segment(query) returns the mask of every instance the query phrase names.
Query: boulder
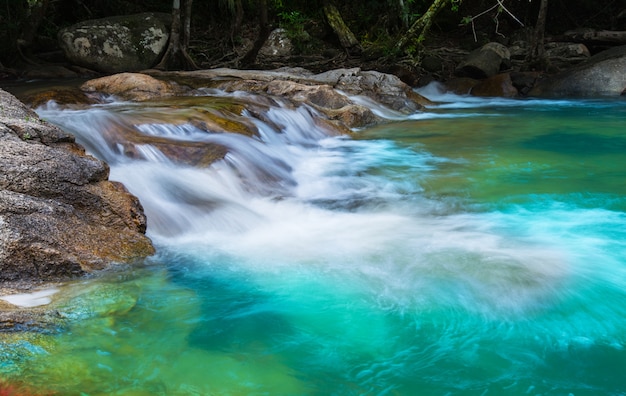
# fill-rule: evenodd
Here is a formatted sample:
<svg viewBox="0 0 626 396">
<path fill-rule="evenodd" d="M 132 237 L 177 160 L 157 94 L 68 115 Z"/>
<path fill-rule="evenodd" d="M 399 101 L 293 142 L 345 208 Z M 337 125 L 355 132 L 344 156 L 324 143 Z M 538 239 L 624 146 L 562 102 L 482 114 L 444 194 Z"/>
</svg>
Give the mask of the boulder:
<svg viewBox="0 0 626 396">
<path fill-rule="evenodd" d="M 288 37 L 286 29 L 279 28 L 272 31 L 259 51 L 259 55 L 266 58 L 279 57 L 291 56 L 294 49 L 291 39 Z"/>
<path fill-rule="evenodd" d="M 38 118 L 36 114 L 7 92 L 0 90 L 0 218 L 0 281 L 25 281 L 38 282 L 72 278 L 104 267 L 115 262 L 128 262 L 154 253 L 151 241 L 145 236 L 146 222 L 141 205 L 121 184 L 108 181 L 109 168 L 105 163 L 85 154 L 84 149 L 74 142 L 74 137 Z"/>
<path fill-rule="evenodd" d="M 135 73 L 121 73 L 90 80 L 81 85 L 80 89 L 84 92 L 91 93 L 97 93 L 116 96 L 122 99 L 127 100 L 140 101 L 171 96 L 175 95 L 182 92 L 182 88 L 176 84 L 159 80 L 145 74 Z"/>
<path fill-rule="evenodd" d="M 468 77 L 478 79 L 486 78 L 496 74 L 504 67 L 509 66 L 511 56 L 508 48 L 500 43 L 491 42 L 478 49 L 471 52 L 464 61 L 459 64 L 454 73 L 460 77 Z"/>
<path fill-rule="evenodd" d="M 165 50 L 169 35 L 169 14 L 151 13 L 144 13 L 131 15 L 112 17 L 82 22 L 61 30 L 58 35 L 59 44 L 68 59 L 75 64 L 105 73 L 115 73 L 125 71 L 136 71 L 146 69 L 155 65 Z"/>
<path fill-rule="evenodd" d="M 570 69 L 554 75 L 549 75 L 537 80 L 533 88 L 529 93 L 529 96 L 548 97 L 581 97 L 604 96 L 619 96 L 626 93 L 626 56 L 626 46 L 619 46 L 600 53 Z"/>
</svg>

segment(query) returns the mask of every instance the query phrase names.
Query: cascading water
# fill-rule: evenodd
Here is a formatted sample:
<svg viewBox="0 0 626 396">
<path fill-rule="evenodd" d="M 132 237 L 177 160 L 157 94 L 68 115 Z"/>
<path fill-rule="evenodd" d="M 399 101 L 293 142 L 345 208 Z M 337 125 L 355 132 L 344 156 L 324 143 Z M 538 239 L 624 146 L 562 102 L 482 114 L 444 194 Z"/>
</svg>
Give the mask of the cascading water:
<svg viewBox="0 0 626 396">
<path fill-rule="evenodd" d="M 111 280 L 77 285 L 75 308 L 110 288 L 102 308 L 86 312 L 69 307 L 79 320 L 44 351 L 27 351 L 0 370 L 64 394 L 124 394 L 134 392 L 169 395 L 222 394 L 312 395 L 316 394 L 495 395 L 623 395 L 626 389 L 623 371 L 626 366 L 626 207 L 626 138 L 623 134 L 624 101 L 523 101 L 464 98 L 425 90 L 426 95 L 443 102 L 426 112 L 405 117 L 378 111 L 394 121 L 344 137 L 328 136 L 316 123 L 313 109 L 273 105 L 264 108 L 263 117 L 244 111 L 239 115 L 258 132 L 252 136 L 233 133 L 209 133 L 175 115 L 189 108 L 113 103 L 80 110 L 61 110 L 52 105 L 39 109 L 39 115 L 75 134 L 80 143 L 111 165 L 111 179 L 122 181 L 142 201 L 149 219 L 148 233 L 159 251 L 143 268 Z M 195 102 L 194 109 L 210 108 L 214 100 L 263 102 L 253 96 L 214 93 Z M 189 155 L 223 146 L 228 154 L 210 165 L 200 166 Z M 106 308 L 111 299 L 126 308 Z"/>
</svg>

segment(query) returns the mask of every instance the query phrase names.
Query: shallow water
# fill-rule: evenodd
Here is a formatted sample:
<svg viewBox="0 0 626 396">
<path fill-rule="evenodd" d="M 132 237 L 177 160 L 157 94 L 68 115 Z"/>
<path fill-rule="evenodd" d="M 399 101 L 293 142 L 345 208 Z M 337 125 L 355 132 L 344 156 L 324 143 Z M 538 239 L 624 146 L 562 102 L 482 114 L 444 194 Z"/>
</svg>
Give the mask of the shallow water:
<svg viewBox="0 0 626 396">
<path fill-rule="evenodd" d="M 188 124 L 169 125 L 167 112 L 118 103 L 82 110 L 38 109 L 41 116 L 77 134 L 78 140 L 112 166 L 111 178 L 122 182 L 141 199 L 149 219 L 148 232 L 159 252 L 137 268 L 97 280 L 79 282 L 60 292 L 65 298 L 58 312 L 70 319 L 68 328 L 39 338 L 2 341 L 0 377 L 62 395 L 363 395 L 626 395 L 626 328 L 626 102 L 601 100 L 570 101 L 481 99 L 452 96 L 430 89 L 423 93 L 442 104 L 408 117 L 383 112 L 391 121 L 346 137 L 329 137 L 316 127 L 312 110 L 276 106 L 268 109 L 263 121 L 245 112 L 240 115 L 259 129 L 257 138 L 225 133 L 209 135 Z M 110 134 L 112 124 L 122 124 L 138 133 L 181 142 L 224 145 L 231 150 L 225 159 L 206 168 L 171 160 L 158 147 L 142 140 L 129 157 L 122 135 Z M 225 94 L 213 92 L 195 108 L 223 102 Z M 255 101 L 252 96 L 225 99 Z"/>
</svg>

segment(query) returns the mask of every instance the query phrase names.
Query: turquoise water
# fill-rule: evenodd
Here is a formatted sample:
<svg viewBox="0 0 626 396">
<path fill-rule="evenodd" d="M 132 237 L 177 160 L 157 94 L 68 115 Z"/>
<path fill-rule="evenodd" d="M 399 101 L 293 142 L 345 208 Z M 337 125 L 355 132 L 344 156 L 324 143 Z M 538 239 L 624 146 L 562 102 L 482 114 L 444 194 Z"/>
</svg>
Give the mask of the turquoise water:
<svg viewBox="0 0 626 396">
<path fill-rule="evenodd" d="M 113 179 L 120 180 L 141 199 L 149 218 L 148 232 L 157 247 L 157 254 L 137 267 L 97 279 L 78 282 L 59 292 L 58 310 L 70 323 L 56 333 L 3 340 L 0 377 L 46 392 L 75 395 L 626 395 L 626 104 L 623 100 L 529 101 L 464 98 L 429 90 L 423 93 L 442 103 L 409 118 L 378 109 L 390 121 L 347 137 L 328 137 L 316 127 L 312 110 L 271 107 L 261 119 L 241 113 L 259 129 L 259 137 L 205 133 L 189 125 L 168 123 L 176 110 L 116 103 L 84 110 L 39 109 L 41 116 L 75 133 L 88 150 L 111 163 Z M 142 135 L 170 140 L 172 145 L 218 143 L 230 148 L 230 155 L 209 167 L 190 166 L 168 157 L 149 140 L 134 140 L 133 156 L 128 155 L 127 135 L 110 133 L 121 125 Z M 216 98 L 198 98 L 197 108 L 210 107 Z"/>
</svg>

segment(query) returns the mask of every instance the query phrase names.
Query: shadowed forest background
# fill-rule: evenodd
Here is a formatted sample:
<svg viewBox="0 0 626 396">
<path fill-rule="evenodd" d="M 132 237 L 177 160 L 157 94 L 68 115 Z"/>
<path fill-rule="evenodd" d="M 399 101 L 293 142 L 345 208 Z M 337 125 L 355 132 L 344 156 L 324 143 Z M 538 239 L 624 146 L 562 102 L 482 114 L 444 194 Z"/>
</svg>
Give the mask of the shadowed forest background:
<svg viewBox="0 0 626 396">
<path fill-rule="evenodd" d="M 537 24 L 541 3 L 545 4 L 545 35 L 557 36 L 568 30 L 587 28 L 624 31 L 626 5 L 624 0 L 593 1 L 589 0 L 443 0 L 331 1 L 266 0 L 254 1 L 246 0 L 194 1 L 181 1 L 183 23 L 186 5 L 191 9 L 189 22 L 188 53 L 198 67 L 270 68 L 283 65 L 300 66 L 321 70 L 341 66 L 361 65 L 382 70 L 402 58 L 409 67 L 419 67 L 421 59 L 432 48 L 450 47 L 471 50 L 491 41 L 507 43 L 521 35 L 529 35 Z M 5 0 L 0 3 L 0 67 L 6 77 L 30 64 L 63 63 L 64 59 L 57 43 L 57 34 L 60 29 L 84 20 L 144 12 L 172 13 L 172 0 Z M 295 44 L 294 56 L 280 64 L 259 64 L 251 52 L 255 43 L 278 27 L 284 28 Z M 329 9 L 334 9 L 356 41 L 347 45 L 329 23 Z M 416 31 L 416 21 L 425 18 L 432 9 L 436 11 L 429 20 Z"/>
</svg>

